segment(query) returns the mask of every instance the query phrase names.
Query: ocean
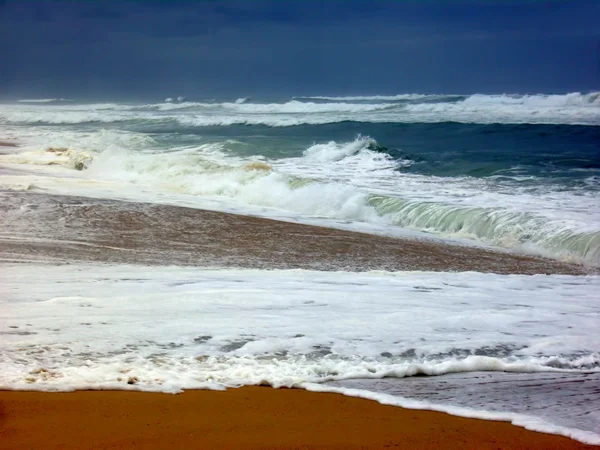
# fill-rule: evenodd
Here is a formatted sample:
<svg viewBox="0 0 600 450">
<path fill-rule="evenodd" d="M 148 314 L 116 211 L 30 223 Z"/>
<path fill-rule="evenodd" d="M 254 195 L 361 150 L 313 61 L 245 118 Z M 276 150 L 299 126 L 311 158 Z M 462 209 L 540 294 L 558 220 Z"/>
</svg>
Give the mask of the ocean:
<svg viewBox="0 0 600 450">
<path fill-rule="evenodd" d="M 0 388 L 44 390 L 131 389 L 171 392 L 200 388 L 217 389 L 253 384 L 335 391 L 407 407 L 434 409 L 466 416 L 506 420 L 535 430 L 564 434 L 588 443 L 600 443 L 600 334 L 598 330 L 600 277 L 600 93 L 548 95 L 420 95 L 214 99 L 173 99 L 152 103 L 83 103 L 66 99 L 28 99 L 0 105 L 0 184 L 3 251 L 0 296 Z M 443 270 L 399 270 L 388 264 L 373 267 L 357 253 L 347 257 L 348 263 L 326 266 L 256 263 L 252 235 L 260 233 L 261 221 L 240 235 L 221 236 L 219 245 L 247 249 L 226 260 L 204 260 L 198 246 L 191 252 L 191 231 L 207 226 L 195 217 L 179 230 L 176 211 L 139 206 L 145 204 L 221 212 L 362 233 L 379 236 L 480 251 L 565 265 L 580 275 L 543 269 L 536 275 L 491 270 L 472 258 L 468 271 L 455 269 L 451 257 Z M 291 252 L 271 244 L 282 260 L 314 258 L 307 236 L 305 249 Z M 118 218 L 119 239 L 96 241 L 110 215 Z M 167 243 L 152 230 L 172 230 Z M 161 243 L 169 249 L 151 254 Z"/>
</svg>

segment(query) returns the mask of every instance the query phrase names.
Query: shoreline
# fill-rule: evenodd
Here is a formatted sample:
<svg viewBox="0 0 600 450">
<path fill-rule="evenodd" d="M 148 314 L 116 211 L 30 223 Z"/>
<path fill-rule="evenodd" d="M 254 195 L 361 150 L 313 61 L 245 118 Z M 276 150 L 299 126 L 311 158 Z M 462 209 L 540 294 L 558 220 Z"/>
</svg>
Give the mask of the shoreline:
<svg viewBox="0 0 600 450">
<path fill-rule="evenodd" d="M 539 257 L 522 255 L 503 251 L 422 239 L 391 237 L 229 213 L 150 203 L 141 203 L 25 192 L 0 191 L 0 217 L 4 223 L 0 238 L 5 262 L 97 262 L 151 265 L 173 265 L 203 267 L 226 267 L 268 269 L 300 269 L 330 271 L 432 271 L 455 272 L 473 271 L 502 274 L 555 274 L 584 275 L 598 272 L 592 268 Z"/>
<path fill-rule="evenodd" d="M 413 448 L 510 449 L 589 449 L 598 448 L 561 436 L 529 431 L 506 422 L 464 418 L 438 412 L 407 409 L 334 393 L 318 393 L 297 389 L 279 389 L 252 386 L 224 391 L 192 390 L 177 395 L 122 391 L 77 391 L 67 393 L 0 391 L 0 437 L 4 449 L 41 448 L 81 449 L 93 442 L 92 448 L 131 449 L 194 448 L 215 448 L 234 449 L 243 448 L 310 449 L 314 448 L 343 449 Z"/>
<path fill-rule="evenodd" d="M 332 448 L 451 448 L 496 449 L 500 448 L 581 449 L 596 448 L 565 437 L 526 430 L 506 422 L 458 417 L 442 413 L 382 405 L 374 401 L 330 393 L 318 393 L 295 389 L 275 389 L 263 387 L 245 387 L 224 391 L 187 391 L 178 395 L 123 391 L 77 391 L 69 393 L 18 391 L 0 391 L 0 440 L 6 449 L 35 448 L 79 449 L 93 442 L 92 448 L 154 449 L 171 448 Z M 542 258 L 433 241 L 381 236 L 234 214 L 182 207 L 24 192 L 1 192 L 0 217 L 5 225 L 0 235 L 4 262 L 99 263 L 271 269 L 303 269 L 329 271 L 410 270 L 455 272 L 466 271 L 491 272 L 501 274 L 559 274 L 584 275 L 592 272 L 584 267 Z"/>
</svg>

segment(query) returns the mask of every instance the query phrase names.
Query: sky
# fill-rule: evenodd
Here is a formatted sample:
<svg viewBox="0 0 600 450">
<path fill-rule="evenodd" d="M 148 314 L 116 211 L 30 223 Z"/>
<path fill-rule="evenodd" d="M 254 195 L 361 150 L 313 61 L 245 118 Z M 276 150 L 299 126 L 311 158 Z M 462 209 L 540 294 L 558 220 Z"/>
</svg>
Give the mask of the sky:
<svg viewBox="0 0 600 450">
<path fill-rule="evenodd" d="M 0 98 L 153 99 L 182 95 L 191 98 L 216 98 L 250 96 L 341 95 L 419 93 L 556 93 L 600 90 L 600 0 L 540 1 L 483 0 L 437 1 L 320 0 L 158 1 L 58 1 L 0 0 Z"/>
</svg>

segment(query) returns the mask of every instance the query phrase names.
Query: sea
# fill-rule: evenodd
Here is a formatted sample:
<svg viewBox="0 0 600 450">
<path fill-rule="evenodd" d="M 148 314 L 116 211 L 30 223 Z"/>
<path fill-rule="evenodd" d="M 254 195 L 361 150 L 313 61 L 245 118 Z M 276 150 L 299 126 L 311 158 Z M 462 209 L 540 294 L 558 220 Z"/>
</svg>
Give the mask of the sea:
<svg viewBox="0 0 600 450">
<path fill-rule="evenodd" d="M 582 275 L 481 273 L 475 263 L 471 271 L 332 271 L 206 266 L 177 266 L 155 260 L 154 265 L 58 259 L 45 255 L 28 258 L 0 253 L 0 389 L 63 391 L 82 389 L 126 389 L 176 393 L 186 389 L 222 389 L 252 384 L 344 393 L 409 408 L 438 410 L 462 416 L 509 421 L 529 429 L 565 435 L 587 443 L 600 443 L 600 92 L 563 94 L 314 96 L 279 98 L 168 98 L 148 102 L 82 102 L 75 99 L 26 99 L 0 104 L 0 189 L 4 204 L 0 241 L 27 246 L 49 238 L 32 238 L 32 230 L 64 227 L 65 218 L 41 224 L 44 200 L 58 196 L 176 206 L 224 212 L 405 239 L 422 240 L 550 259 L 580 267 Z M 98 223 L 91 221 L 73 224 L 80 242 Z"/>
</svg>

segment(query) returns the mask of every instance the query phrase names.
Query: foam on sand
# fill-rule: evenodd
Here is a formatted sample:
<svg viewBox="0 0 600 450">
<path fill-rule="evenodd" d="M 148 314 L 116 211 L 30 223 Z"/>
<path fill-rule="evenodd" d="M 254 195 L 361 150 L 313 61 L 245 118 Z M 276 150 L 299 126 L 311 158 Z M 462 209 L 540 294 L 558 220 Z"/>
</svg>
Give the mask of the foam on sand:
<svg viewBox="0 0 600 450">
<path fill-rule="evenodd" d="M 599 312 L 594 300 L 600 284 L 599 277 L 545 276 L 504 276 L 491 274 L 406 272 L 332 273 L 301 271 L 215 270 L 166 267 L 90 265 L 71 266 L 5 265 L 2 270 L 2 345 L 0 388 L 25 390 L 130 389 L 170 392 L 193 388 L 221 389 L 226 386 L 268 384 L 275 387 L 314 387 L 332 380 L 402 378 L 416 375 L 439 376 L 450 373 L 480 371 L 539 372 L 600 372 L 600 358 L 596 316 Z"/>
</svg>

